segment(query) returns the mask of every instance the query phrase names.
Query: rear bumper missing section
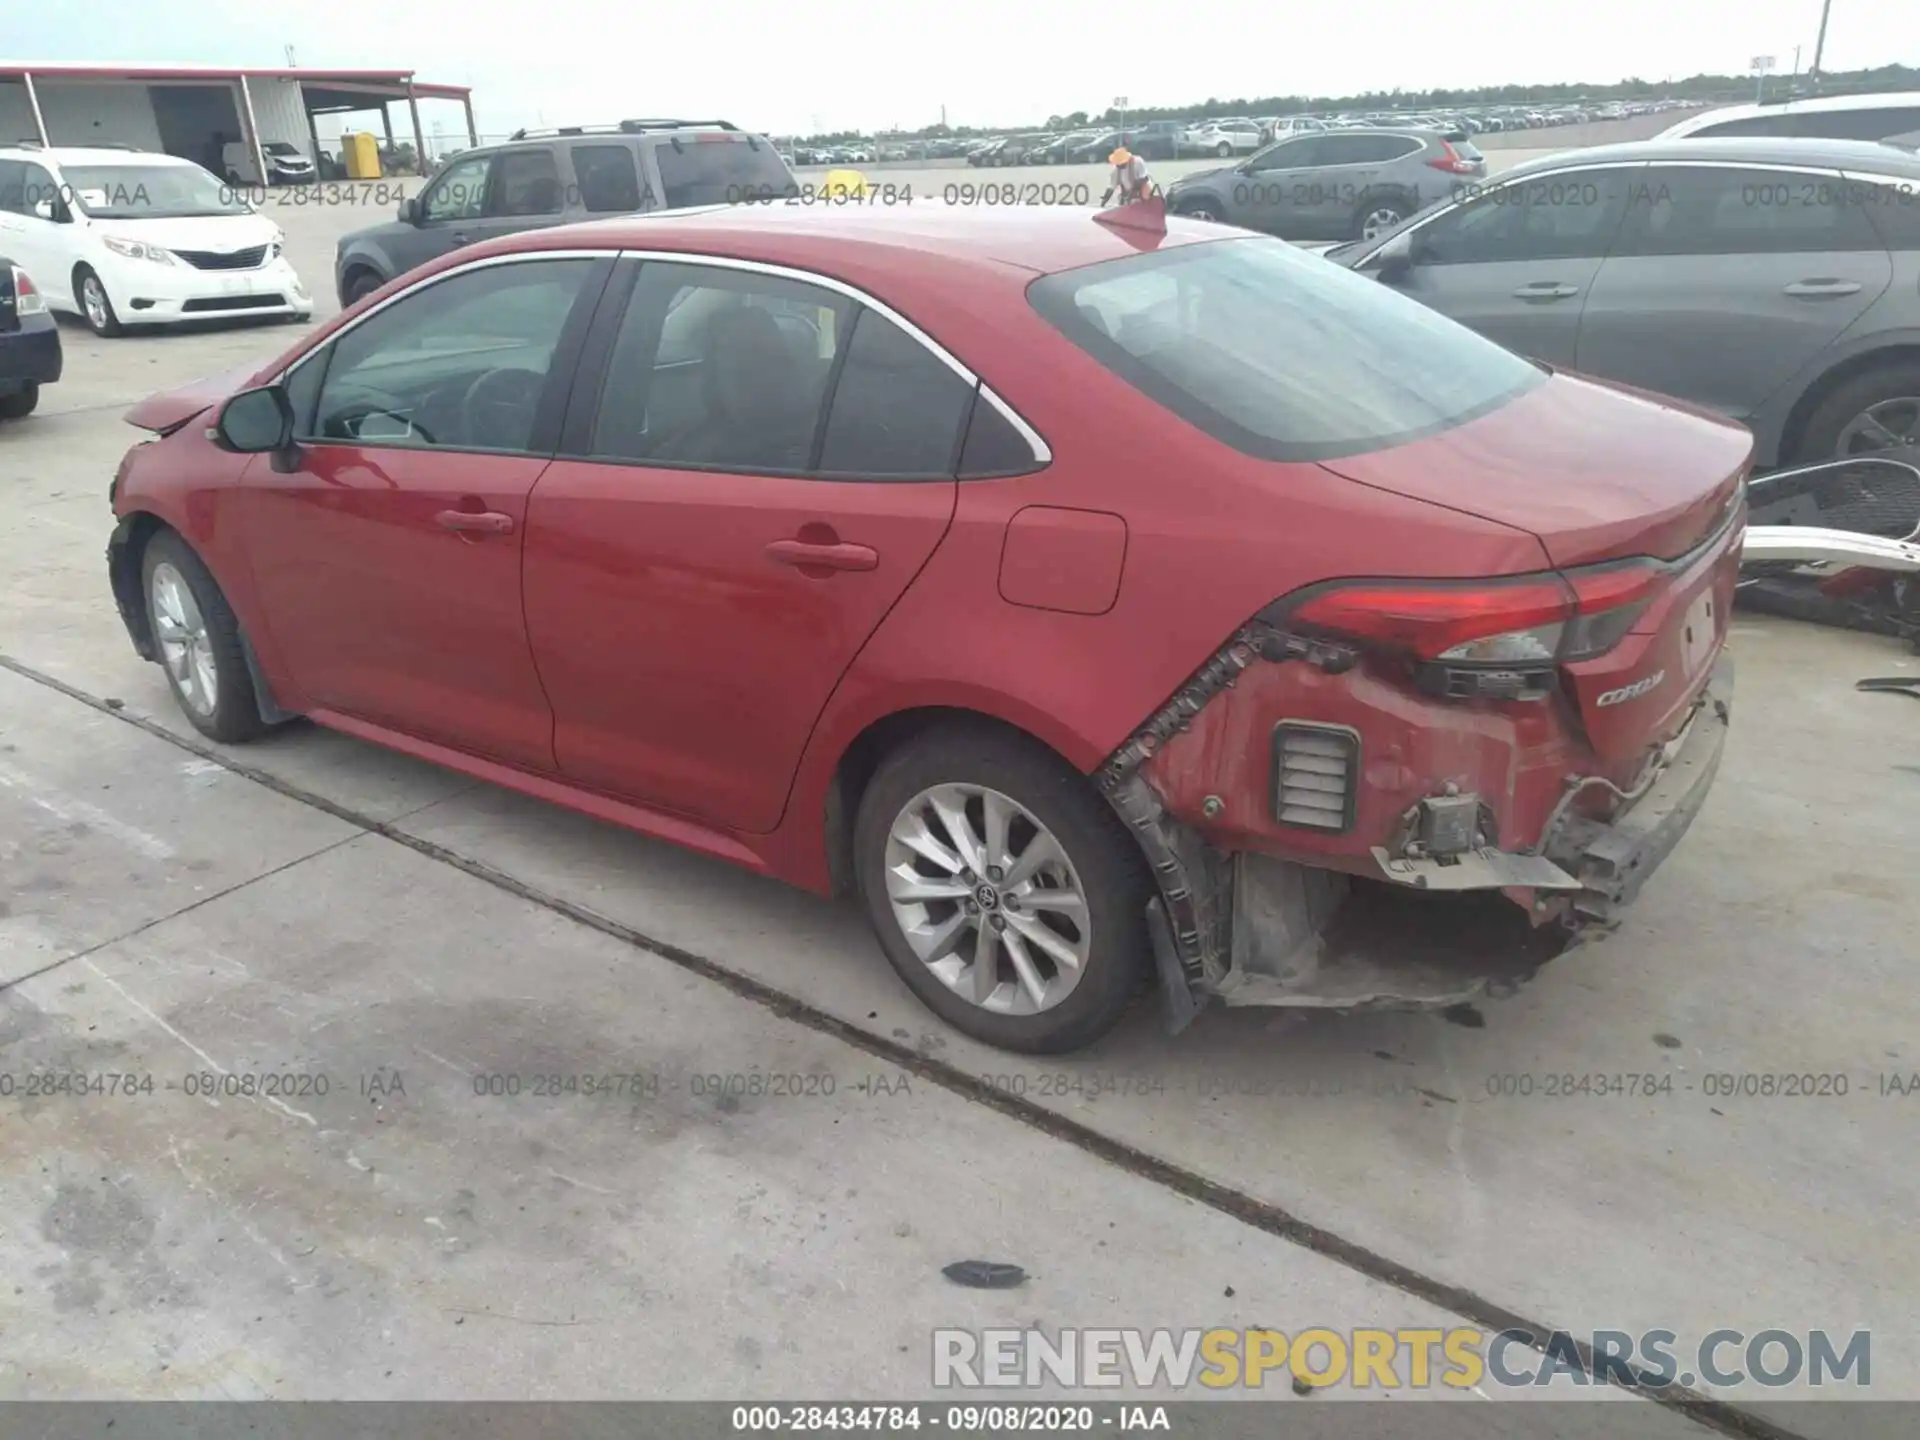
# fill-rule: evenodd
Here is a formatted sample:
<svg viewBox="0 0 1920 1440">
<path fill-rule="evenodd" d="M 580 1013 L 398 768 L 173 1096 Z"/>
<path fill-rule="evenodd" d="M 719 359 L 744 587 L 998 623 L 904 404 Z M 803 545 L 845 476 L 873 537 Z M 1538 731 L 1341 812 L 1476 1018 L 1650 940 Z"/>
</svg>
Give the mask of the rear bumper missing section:
<svg viewBox="0 0 1920 1440">
<path fill-rule="evenodd" d="M 1177 947 L 1163 911 L 1154 934 L 1171 1018 L 1178 1029 L 1200 1004 L 1215 998 L 1227 1004 L 1338 1009 L 1442 1007 L 1511 989 L 1565 949 L 1585 928 L 1611 923 L 1676 846 L 1702 808 L 1718 769 L 1729 725 L 1734 675 L 1732 661 L 1722 654 L 1688 722 L 1618 814 L 1604 821 L 1576 815 L 1568 803 L 1535 854 L 1477 851 L 1465 863 L 1385 862 L 1373 883 L 1253 853 L 1211 854 L 1203 867 L 1167 852 L 1158 868 L 1163 886 L 1173 872 L 1192 881 L 1179 891 L 1193 944 Z M 1554 923 L 1535 924 L 1537 916 L 1508 896 L 1532 894 Z M 1179 970 L 1175 950 L 1203 955 L 1204 967 Z"/>
</svg>

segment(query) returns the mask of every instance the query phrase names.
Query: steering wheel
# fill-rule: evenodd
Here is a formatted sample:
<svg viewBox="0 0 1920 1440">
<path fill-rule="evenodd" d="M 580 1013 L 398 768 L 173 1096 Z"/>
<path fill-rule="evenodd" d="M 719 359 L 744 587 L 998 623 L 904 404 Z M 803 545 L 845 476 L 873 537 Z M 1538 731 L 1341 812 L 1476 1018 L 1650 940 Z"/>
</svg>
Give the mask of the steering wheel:
<svg viewBox="0 0 1920 1440">
<path fill-rule="evenodd" d="M 462 426 L 468 444 L 488 448 L 524 448 L 532 428 L 533 414 L 546 380 L 544 373 L 519 367 L 487 371 L 477 376 L 467 387 L 460 399 Z"/>
</svg>

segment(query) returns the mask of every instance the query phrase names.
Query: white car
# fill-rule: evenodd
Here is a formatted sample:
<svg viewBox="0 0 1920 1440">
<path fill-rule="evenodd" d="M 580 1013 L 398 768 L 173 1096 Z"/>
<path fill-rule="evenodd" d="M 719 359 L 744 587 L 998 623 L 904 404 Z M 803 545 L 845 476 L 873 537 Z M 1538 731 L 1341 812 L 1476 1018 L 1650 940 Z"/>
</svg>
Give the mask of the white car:
<svg viewBox="0 0 1920 1440">
<path fill-rule="evenodd" d="M 124 327 L 246 315 L 309 319 L 315 300 L 285 256 L 283 231 L 201 166 L 176 157 L 121 148 L 51 148 L 23 145 L 0 148 L 0 248 L 31 274 L 50 308 L 79 314 L 97 335 L 118 336 Z"/>
<path fill-rule="evenodd" d="M 263 144 L 261 150 L 269 173 L 263 181 L 256 166 L 252 147 L 241 140 L 224 143 L 222 154 L 225 176 L 231 185 L 312 185 L 318 178 L 314 162 L 296 147 L 286 142 L 270 141 Z"/>
<path fill-rule="evenodd" d="M 1181 148 L 1192 153 L 1213 154 L 1224 158 L 1236 154 L 1250 154 L 1261 147 L 1262 141 L 1258 127 L 1212 126 L 1183 133 L 1180 139 Z"/>
<path fill-rule="evenodd" d="M 1684 118 L 1660 133 L 1659 139 L 1765 136 L 1873 141 L 1911 150 L 1920 149 L 1920 91 L 1834 95 L 1795 100 L 1729 106 L 1706 110 Z"/>
</svg>

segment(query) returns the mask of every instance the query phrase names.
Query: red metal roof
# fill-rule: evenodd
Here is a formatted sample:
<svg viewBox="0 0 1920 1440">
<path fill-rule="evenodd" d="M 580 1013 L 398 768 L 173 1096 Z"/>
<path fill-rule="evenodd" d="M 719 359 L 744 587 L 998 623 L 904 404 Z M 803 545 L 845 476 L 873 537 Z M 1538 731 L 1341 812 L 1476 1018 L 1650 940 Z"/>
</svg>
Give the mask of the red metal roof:
<svg viewBox="0 0 1920 1440">
<path fill-rule="evenodd" d="M 39 79 L 144 81 L 163 80 L 235 80 L 241 77 L 297 80 L 321 87 L 388 85 L 402 90 L 410 80 L 415 95 L 424 98 L 466 98 L 472 87 L 425 82 L 414 79 L 414 70 L 330 69 L 307 67 L 217 67 L 166 65 L 101 65 L 59 62 L 40 63 L 0 62 L 0 79 L 14 79 L 30 74 Z"/>
</svg>

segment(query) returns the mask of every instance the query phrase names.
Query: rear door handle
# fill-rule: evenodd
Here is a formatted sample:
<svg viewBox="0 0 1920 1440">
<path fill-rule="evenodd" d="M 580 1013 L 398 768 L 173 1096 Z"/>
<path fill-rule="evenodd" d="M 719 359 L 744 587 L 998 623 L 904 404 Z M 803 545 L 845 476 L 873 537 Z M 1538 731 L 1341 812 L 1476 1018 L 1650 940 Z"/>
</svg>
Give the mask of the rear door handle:
<svg viewBox="0 0 1920 1440">
<path fill-rule="evenodd" d="M 766 546 L 766 553 L 774 562 L 801 568 L 813 567 L 849 571 L 871 571 L 878 565 L 878 552 L 869 546 L 847 543 L 813 543 L 792 539 L 773 541 Z"/>
<path fill-rule="evenodd" d="M 1860 283 L 1839 279 L 1810 279 L 1791 283 L 1783 287 L 1783 293 L 1789 296 L 1804 298 L 1819 298 L 1840 297 L 1858 293 L 1863 288 Z"/>
<path fill-rule="evenodd" d="M 476 532 L 500 534 L 511 533 L 516 526 L 513 517 L 504 513 L 488 511 L 467 511 L 450 509 L 439 512 L 435 518 L 437 523 L 446 529 L 458 532 Z"/>
<path fill-rule="evenodd" d="M 1542 281 L 1523 286 L 1512 292 L 1513 296 L 1526 301 L 1545 300 L 1554 300 L 1570 298 L 1580 293 L 1580 287 L 1559 282 Z"/>
</svg>

